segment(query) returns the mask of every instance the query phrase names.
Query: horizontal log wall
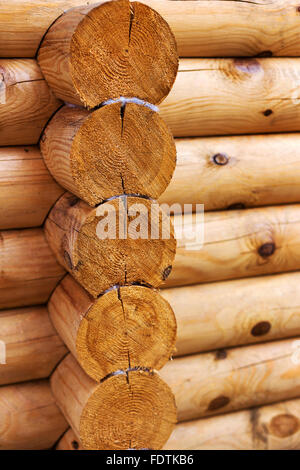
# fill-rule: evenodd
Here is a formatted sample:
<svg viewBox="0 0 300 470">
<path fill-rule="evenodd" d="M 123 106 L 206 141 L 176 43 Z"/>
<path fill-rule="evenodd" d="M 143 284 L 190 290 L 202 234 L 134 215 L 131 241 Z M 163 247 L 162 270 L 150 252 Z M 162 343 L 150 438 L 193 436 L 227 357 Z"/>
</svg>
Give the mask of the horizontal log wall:
<svg viewBox="0 0 300 470">
<path fill-rule="evenodd" d="M 234 2 L 208 0 L 188 1 L 145 0 L 144 2 L 158 11 L 169 23 L 175 34 L 178 45 L 178 51 L 181 56 L 209 56 L 213 57 L 232 56 L 253 56 L 259 54 L 271 54 L 279 56 L 300 56 L 300 47 L 298 39 L 299 15 L 298 7 L 300 3 L 295 0 L 287 2 L 282 0 L 262 1 L 258 3 L 238 1 Z M 11 0 L 8 4 L 2 3 L 0 10 L 0 57 L 33 57 L 36 53 L 41 40 L 51 23 L 68 8 L 82 5 L 98 3 L 97 0 L 87 2 L 80 0 L 55 0 L 50 3 L 45 0 L 36 3 L 32 1 Z"/>
<path fill-rule="evenodd" d="M 242 411 L 178 424 L 163 449 L 168 450 L 299 450 L 300 446 L 300 400 L 296 399 Z M 62 437 L 57 445 L 55 450 L 84 450 L 80 441 L 71 428 Z"/>
<path fill-rule="evenodd" d="M 189 239 L 183 234 L 181 238 L 177 235 L 177 249 L 172 271 L 166 282 L 166 286 L 175 286 L 220 280 L 247 277 L 258 275 L 298 270 L 300 266 L 300 205 L 287 205 L 252 209 L 204 213 L 204 242 Z M 190 227 L 194 234 L 203 230 L 202 220 L 197 222 L 195 216 L 190 214 L 185 217 L 184 221 L 186 228 L 190 223 Z M 175 231 L 183 225 L 181 216 L 174 216 L 173 220 Z"/>
<path fill-rule="evenodd" d="M 285 338 L 300 335 L 299 286 L 300 273 L 289 273 L 276 275 L 169 289 L 162 291 L 163 297 L 170 303 L 176 315 L 178 330 L 175 357 L 216 349 L 215 356 L 221 359 L 226 357 L 228 347 Z M 50 323 L 44 307 L 31 307 L 26 309 L 8 310 L 0 313 L 0 340 L 6 343 L 7 360 L 5 365 L 0 366 L 0 383 L 8 383 L 33 379 L 47 376 L 55 366 L 66 351 Z M 49 307 L 54 325 L 62 335 L 69 349 L 76 355 L 76 320 L 74 313 L 86 317 L 89 311 L 85 312 L 83 299 L 88 296 L 78 284 L 67 276 L 52 296 Z M 89 350 L 103 364 L 103 354 L 99 356 L 99 349 L 104 341 L 102 337 L 97 336 Z M 70 298 L 70 288 L 73 284 L 80 290 L 77 294 L 74 289 Z M 106 325 L 102 311 L 98 323 Z M 73 324 L 71 329 L 65 328 L 70 320 Z M 165 335 L 163 339 L 164 348 L 168 346 Z M 142 349 L 138 347 L 136 354 L 142 354 Z M 112 342 L 106 352 L 109 352 L 111 347 Z M 64 304 L 56 302 L 60 299 Z M 90 354 L 85 359 L 90 360 Z M 83 351 L 78 347 L 82 356 Z"/>
<path fill-rule="evenodd" d="M 41 450 L 51 448 L 57 441 L 67 428 L 67 424 L 63 416 L 56 405 L 52 394 L 50 388 L 48 380 L 42 380 L 0 387 L 0 450 Z"/>
<path fill-rule="evenodd" d="M 300 273 L 290 273 L 263 277 L 169 289 L 163 291 L 162 294 L 171 305 L 176 315 L 178 334 L 175 357 L 217 349 L 216 356 L 221 359 L 227 355 L 225 348 L 250 343 L 267 341 L 300 335 L 299 288 L 298 290 Z M 31 307 L 25 309 L 9 310 L 0 312 L 1 339 L 6 345 L 6 364 L 1 366 L 0 384 L 47 377 L 66 351 L 50 323 L 44 307 Z M 67 277 L 52 297 L 50 304 L 51 312 L 61 316 L 61 323 L 67 307 L 54 309 L 54 301 L 70 277 Z M 75 352 L 76 337 L 66 330 L 64 336 L 69 348 Z M 83 294 L 77 297 L 74 291 L 74 309 L 78 310 Z M 79 291 L 83 292 L 82 288 L 78 285 Z M 63 325 L 58 326 L 62 332 Z M 96 342 L 93 346 L 97 352 Z"/>
<path fill-rule="evenodd" d="M 300 200 L 299 169 L 298 149 L 300 145 L 300 134 L 278 134 L 265 135 L 184 139 L 176 139 L 177 164 L 173 178 L 169 186 L 159 199 L 160 203 L 175 204 L 190 204 L 203 203 L 206 211 L 227 208 L 267 205 L 296 202 Z M 32 227 L 41 225 L 52 206 L 64 191 L 56 184 L 46 168 L 37 147 L 7 147 L 0 149 L 0 229 Z"/>
<path fill-rule="evenodd" d="M 1 253 L 0 268 L 0 309 L 4 309 L 45 303 L 48 299 L 52 291 L 63 276 L 65 272 L 58 264 L 47 243 L 42 229 L 26 229 L 18 230 L 2 231 L 0 235 L 0 249 Z"/>
<path fill-rule="evenodd" d="M 174 136 L 181 137 L 235 134 L 264 133 L 295 131 L 300 130 L 300 96 L 299 92 L 300 74 L 300 58 L 258 58 L 256 59 L 181 59 L 179 63 L 179 71 L 171 92 L 160 106 L 160 114 L 169 126 Z"/>
<path fill-rule="evenodd" d="M 180 59 L 179 71 L 173 87 L 169 95 L 160 106 L 160 113 L 175 137 L 257 133 L 291 132 L 300 130 L 300 100 L 298 91 L 300 80 L 300 58 L 260 58 L 258 59 Z M 0 145 L 36 144 L 47 121 L 61 104 L 54 96 L 45 82 L 35 61 L 28 59 L 1 59 L 0 64 L 4 81 L 1 90 L 2 103 L 0 117 Z"/>
<path fill-rule="evenodd" d="M 0 337 L 1 345 L 0 378 L 0 385 L 13 383 L 43 378 L 47 378 L 61 359 L 66 354 L 67 350 L 51 323 L 46 307 L 37 306 L 39 307 L 22 308 L 11 310 L 2 310 L 0 313 Z"/>
<path fill-rule="evenodd" d="M 206 353 L 179 358 L 168 363 L 160 372 L 160 376 L 171 388 L 175 396 L 178 413 L 178 421 L 185 421 L 215 414 L 219 414 L 288 399 L 300 397 L 300 351 L 299 338 L 228 349 L 222 353 L 216 352 Z"/>
<path fill-rule="evenodd" d="M 299 272 L 241 279 L 237 280 L 174 288 L 162 291 L 162 295 L 169 303 L 173 309 L 177 320 L 177 339 L 175 356 L 179 356 L 217 349 L 220 357 L 225 354 L 223 348 L 257 342 L 267 341 L 300 335 L 300 294 L 299 290 L 300 276 Z"/>
<path fill-rule="evenodd" d="M 292 133 L 290 134 L 276 134 L 262 135 L 175 139 L 177 154 L 177 163 L 173 177 L 170 184 L 160 198 L 158 202 L 171 204 L 175 203 L 186 204 L 204 203 L 205 211 L 232 208 L 271 205 L 296 202 L 300 202 L 300 159 L 299 155 L 300 139 L 300 133 Z"/>
<path fill-rule="evenodd" d="M 175 396 L 179 422 L 220 414 L 299 397 L 300 391 L 300 381 L 299 340 L 287 340 L 230 349 L 223 355 L 209 353 L 180 358 L 170 362 L 160 371 L 160 376 L 171 389 Z M 117 379 L 108 378 L 100 384 L 90 379 L 80 367 L 73 357 L 69 355 L 59 366 L 51 378 L 52 390 L 60 408 L 86 448 L 108 449 L 102 445 L 107 445 L 112 449 L 129 448 L 117 442 L 113 431 L 108 431 L 105 416 L 111 415 L 111 423 L 118 418 L 111 413 L 120 414 L 114 408 L 117 394 L 124 393 L 121 399 L 126 401 L 124 392 L 119 392 L 123 389 L 122 375 Z M 136 390 L 132 397 L 132 408 L 127 408 L 131 411 L 136 408 Z M 87 430 L 94 422 L 95 434 L 91 437 Z M 73 392 L 67 401 L 66 387 Z M 108 411 L 106 400 L 110 400 L 113 408 Z M 151 425 L 148 430 L 151 435 L 153 422 L 150 414 Z M 129 371 L 129 382 L 135 378 Z M 149 382 L 158 380 L 155 374 Z M 127 426 L 125 422 L 122 426 L 122 434 Z M 115 396 L 111 401 L 109 397 L 110 393 Z M 145 373 L 140 371 L 140 380 Z M 108 429 L 117 429 L 114 426 Z"/>
<path fill-rule="evenodd" d="M 38 148 L 29 146 L 25 147 L 8 147 L 0 148 L 0 230 L 13 228 L 34 227 L 42 225 L 47 214 L 54 203 L 64 191 L 63 189 L 58 186 L 49 173 L 43 161 Z"/>
<path fill-rule="evenodd" d="M 296 399 L 242 411 L 184 423 L 177 425 L 172 435 L 164 448 L 166 450 L 176 449 L 177 450 L 210 450 L 299 450 L 300 446 L 300 400 Z"/>
<path fill-rule="evenodd" d="M 48 120 L 61 104 L 54 95 L 48 86 L 35 60 L 27 59 L 0 59 L 0 146 L 11 145 L 24 145 L 37 144 L 41 133 Z"/>
</svg>

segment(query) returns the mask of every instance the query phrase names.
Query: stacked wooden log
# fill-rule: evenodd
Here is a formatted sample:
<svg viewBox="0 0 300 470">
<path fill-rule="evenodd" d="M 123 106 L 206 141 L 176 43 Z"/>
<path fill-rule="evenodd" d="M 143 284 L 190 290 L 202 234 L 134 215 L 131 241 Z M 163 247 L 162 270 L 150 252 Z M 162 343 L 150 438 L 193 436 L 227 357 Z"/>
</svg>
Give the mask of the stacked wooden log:
<svg viewBox="0 0 300 470">
<path fill-rule="evenodd" d="M 56 288 L 48 306 L 53 325 L 83 368 L 77 370 L 75 359 L 68 357 L 59 365 L 51 379 L 52 389 L 57 402 L 70 425 L 75 429 L 86 449 L 130 449 L 161 448 L 170 436 L 176 421 L 175 401 L 171 390 L 154 371 L 163 367 L 174 351 L 176 336 L 176 321 L 172 309 L 156 290 L 169 275 L 177 246 L 172 230 L 168 238 L 163 235 L 163 226 L 171 222 L 153 199 L 159 197 L 171 180 L 176 161 L 176 150 L 172 135 L 158 114 L 156 105 L 167 95 L 175 79 L 178 61 L 175 40 L 167 24 L 157 12 L 142 4 L 120 0 L 93 7 L 80 7 L 66 12 L 50 27 L 39 49 L 38 60 L 45 78 L 57 97 L 71 104 L 61 108 L 49 122 L 41 140 L 41 151 L 49 170 L 58 183 L 70 192 L 63 195 L 54 206 L 47 218 L 45 226 L 46 238 L 58 261 L 79 283 L 68 277 Z M 114 234 L 100 225 L 108 213 L 113 219 Z M 139 216 L 138 227 L 132 223 L 137 212 Z"/>
<path fill-rule="evenodd" d="M 5 344 L 6 363 L 0 364 L 0 421 L 11 423 L 0 434 L 0 448 L 44 449 L 53 446 L 63 434 L 57 449 L 300 449 L 300 348 L 299 271 L 300 199 L 298 157 L 300 121 L 299 80 L 299 5 L 295 1 L 278 0 L 256 3 L 240 2 L 146 0 L 142 3 L 122 1 L 84 5 L 78 0 L 56 0 L 50 4 L 13 1 L 0 7 L 0 40 L 5 33 L 5 49 L 0 46 L 2 85 L 0 89 L 0 195 L 1 261 L 0 340 Z M 203 221 L 193 214 L 194 204 L 204 203 L 204 242 L 193 243 L 188 236 L 178 237 L 176 254 L 174 237 L 126 239 L 123 225 L 130 226 L 138 207 L 143 221 L 151 208 L 155 213 L 157 234 L 169 217 L 155 201 L 172 206 L 175 233 L 179 234 L 182 207 L 189 204 L 185 221 L 194 233 L 203 230 Z M 119 239 L 99 239 L 99 224 L 113 210 Z M 174 32 L 180 57 L 178 74 L 174 39 L 167 22 Z M 175 398 L 178 423 L 169 439 L 175 423 Z"/>
</svg>

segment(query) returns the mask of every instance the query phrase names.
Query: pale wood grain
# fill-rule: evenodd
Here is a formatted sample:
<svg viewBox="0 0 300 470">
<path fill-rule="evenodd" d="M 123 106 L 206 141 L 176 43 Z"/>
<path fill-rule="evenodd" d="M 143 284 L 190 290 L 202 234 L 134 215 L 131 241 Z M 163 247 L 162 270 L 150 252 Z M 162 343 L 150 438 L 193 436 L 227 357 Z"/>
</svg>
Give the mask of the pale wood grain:
<svg viewBox="0 0 300 470">
<path fill-rule="evenodd" d="M 178 332 L 176 345 L 177 349 L 175 356 L 191 354 L 203 351 L 219 350 L 217 354 L 221 357 L 224 353 L 223 349 L 229 346 L 245 345 L 251 343 L 267 341 L 300 335 L 300 295 L 299 290 L 300 272 L 282 274 L 241 279 L 237 280 L 173 288 L 162 291 L 162 295 L 170 304 L 176 316 Z"/>
<path fill-rule="evenodd" d="M 295 399 L 281 402 L 270 405 L 252 408 L 248 410 L 232 413 L 205 419 L 195 420 L 177 425 L 172 435 L 163 449 L 168 450 L 172 449 L 181 450 L 300 450 L 300 399 Z M 72 449 L 72 443 L 76 438 L 71 439 L 71 433 L 69 430 L 61 446 Z"/>
<path fill-rule="evenodd" d="M 172 181 L 160 198 L 158 202 L 178 205 L 203 203 L 206 211 L 227 208 L 294 203 L 300 201 L 300 168 L 298 154 L 300 142 L 300 134 L 293 133 L 289 134 L 279 134 L 244 136 L 232 136 L 185 139 L 176 139 L 177 163 Z M 36 147 L 7 147 L 0 150 L 0 206 L 0 229 L 27 227 L 40 225 L 56 200 L 63 192 L 48 173 Z M 215 164 L 214 157 L 220 154 L 228 158 L 226 165 Z M 64 172 L 64 181 L 70 173 Z"/>
<path fill-rule="evenodd" d="M 52 325 L 46 307 L 38 306 L 36 307 L 21 308 L 12 310 L 2 310 L 0 313 L 0 340 L 5 346 L 5 363 L 0 363 L 0 385 L 48 377 L 62 357 L 66 354 L 67 350 Z"/>
<path fill-rule="evenodd" d="M 160 106 L 161 115 L 169 126 L 174 136 L 179 137 L 258 133 L 265 133 L 295 131 L 300 130 L 300 96 L 299 92 L 300 78 L 299 58 L 257 58 L 255 59 L 181 59 L 179 65 L 179 71 L 173 87 L 169 95 Z"/>
<path fill-rule="evenodd" d="M 0 148 L 0 229 L 5 229 L 29 227 L 41 226 L 51 207 L 64 191 L 53 179 L 49 173 L 45 165 L 37 147 L 23 147 L 8 147 Z"/>
<path fill-rule="evenodd" d="M 0 450 L 39 450 L 51 448 L 67 428 L 67 424 L 63 416 L 56 405 L 52 394 L 50 388 L 48 380 L 34 381 L 20 384 L 4 386 L 0 387 Z"/>
<path fill-rule="evenodd" d="M 57 262 L 50 249 L 47 243 L 42 229 L 26 229 L 20 230 L 1 231 L 0 236 L 0 303 L 0 309 L 40 304 L 45 303 L 48 299 L 52 291 L 63 276 L 65 272 Z"/>
<path fill-rule="evenodd" d="M 60 105 L 60 103 L 49 88 L 35 60 L 29 59 L 0 59 L 0 145 L 23 145 L 36 144 L 44 127 L 48 120 Z"/>
<path fill-rule="evenodd" d="M 285 205 L 260 208 L 226 211 L 204 213 L 204 221 L 191 214 L 186 215 L 184 219 L 184 226 L 187 233 L 179 237 L 178 230 L 182 223 L 182 218 L 178 215 L 173 217 L 173 221 L 177 240 L 177 249 L 172 271 L 166 282 L 165 286 L 176 286 L 221 280 L 292 271 L 298 270 L 300 266 L 300 205 Z M 198 236 L 204 229 L 204 238 L 203 243 Z M 193 236 L 189 240 L 188 236 Z"/>
<path fill-rule="evenodd" d="M 206 211 L 221 209 L 270 205 L 300 202 L 300 159 L 299 155 L 300 141 L 300 134 L 296 133 L 289 134 L 270 134 L 262 135 L 175 139 L 177 154 L 177 163 L 173 177 L 169 186 L 159 199 L 159 203 L 175 204 L 194 204 L 203 203 Z M 222 155 L 224 160 L 219 165 Z"/>
<path fill-rule="evenodd" d="M 227 412 L 299 397 L 300 392 L 299 336 L 297 340 L 292 339 L 227 349 L 225 354 L 221 356 L 214 352 L 206 353 L 178 358 L 171 361 L 160 371 L 160 376 L 171 388 L 175 396 L 178 413 L 178 422 Z"/>
<path fill-rule="evenodd" d="M 298 38 L 299 14 L 297 8 L 300 4 L 295 0 L 263 0 L 250 2 L 244 1 L 217 1 L 213 0 L 181 1 L 145 0 L 144 2 L 160 13 L 170 25 L 174 32 L 177 41 L 179 54 L 183 56 L 215 57 L 230 56 L 251 56 L 263 53 L 271 53 L 276 56 L 300 56 L 300 47 Z M 79 0 L 54 0 L 50 1 L 42 0 L 37 1 L 27 0 L 10 0 L 9 4 L 4 2 L 0 5 L 0 57 L 33 57 L 36 53 L 43 36 L 53 21 L 66 10 L 73 7 L 97 3 L 97 0 L 92 0 L 88 2 Z"/>
</svg>

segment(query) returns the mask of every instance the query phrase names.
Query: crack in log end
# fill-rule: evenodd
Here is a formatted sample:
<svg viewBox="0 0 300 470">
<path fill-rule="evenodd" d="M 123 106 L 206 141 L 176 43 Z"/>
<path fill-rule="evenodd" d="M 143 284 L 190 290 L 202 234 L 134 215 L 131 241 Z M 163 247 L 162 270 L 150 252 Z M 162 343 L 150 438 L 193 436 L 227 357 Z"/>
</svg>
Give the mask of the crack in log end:
<svg viewBox="0 0 300 470">
<path fill-rule="evenodd" d="M 212 161 L 217 165 L 222 166 L 228 164 L 229 160 L 229 157 L 224 153 L 217 153 L 219 154 L 215 154 L 212 158 Z"/>
<path fill-rule="evenodd" d="M 170 274 L 172 270 L 172 265 L 169 265 L 168 267 L 164 269 L 162 276 L 163 281 L 165 281 L 167 279 Z"/>
<path fill-rule="evenodd" d="M 266 258 L 274 254 L 276 247 L 275 243 L 269 242 L 271 243 L 266 243 L 262 245 L 258 248 L 258 253 L 262 258 Z"/>
<path fill-rule="evenodd" d="M 272 113 L 273 115 L 273 111 L 270 109 L 268 109 L 264 111 L 263 110 L 262 114 L 267 117 L 271 115 Z"/>
<path fill-rule="evenodd" d="M 123 137 L 124 125 L 125 112 L 126 108 L 126 104 L 125 102 L 121 104 L 120 109 L 121 125 L 121 138 Z"/>
<path fill-rule="evenodd" d="M 221 395 L 211 401 L 208 406 L 207 411 L 215 411 L 228 405 L 230 401 L 230 400 L 227 396 Z"/>
<path fill-rule="evenodd" d="M 296 10 L 299 14 L 300 12 L 300 6 L 298 6 L 297 8 L 296 6 Z"/>
<path fill-rule="evenodd" d="M 220 349 L 216 351 L 215 356 L 215 360 L 222 360 L 227 358 L 227 351 L 224 349 Z"/>
<path fill-rule="evenodd" d="M 294 434 L 299 431 L 299 422 L 298 418 L 290 414 L 280 414 L 273 417 L 269 426 L 269 430 L 271 434 L 277 437 L 282 438 L 286 438 Z"/>
<path fill-rule="evenodd" d="M 271 325 L 270 323 L 266 321 L 264 321 L 257 323 L 251 330 L 251 335 L 256 337 L 266 335 L 271 329 Z"/>
<path fill-rule="evenodd" d="M 131 39 L 132 28 L 134 19 L 134 6 L 131 2 L 130 4 L 130 15 L 129 30 L 128 47 L 129 47 Z"/>
</svg>

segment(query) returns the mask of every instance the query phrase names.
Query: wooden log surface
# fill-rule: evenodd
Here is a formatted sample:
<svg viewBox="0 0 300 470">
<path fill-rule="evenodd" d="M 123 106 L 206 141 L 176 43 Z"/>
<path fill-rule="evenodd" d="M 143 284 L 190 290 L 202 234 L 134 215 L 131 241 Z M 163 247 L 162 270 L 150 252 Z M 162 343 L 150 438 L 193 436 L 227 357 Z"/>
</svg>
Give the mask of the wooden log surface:
<svg viewBox="0 0 300 470">
<path fill-rule="evenodd" d="M 161 211 L 158 204 L 147 198 L 128 196 L 113 198 L 95 208 L 92 208 L 72 194 L 67 193 L 59 199 L 46 220 L 45 231 L 48 242 L 59 262 L 94 298 L 112 286 L 136 283 L 157 287 L 161 285 L 170 273 L 170 267 L 174 258 L 176 249 L 176 242 L 169 219 L 165 213 Z M 169 229 L 168 233 L 163 234 L 163 228 L 167 225 Z"/>
<path fill-rule="evenodd" d="M 300 58 L 256 58 L 254 59 L 181 59 L 179 71 L 172 91 L 160 106 L 160 114 L 175 137 L 179 137 L 287 132 L 299 131 L 300 127 L 300 103 L 298 90 L 300 81 Z M 47 121 L 60 105 L 50 92 L 35 61 L 29 59 L 17 60 L 1 59 L 0 64 L 2 66 L 5 85 L 1 89 L 1 105 L 0 122 L 2 126 L 0 136 L 0 145 L 35 144 L 38 140 L 42 130 Z"/>
<path fill-rule="evenodd" d="M 66 276 L 54 292 L 48 305 L 51 319 L 60 336 L 88 374 L 96 380 L 116 370 L 128 368 L 128 350 L 131 367 L 142 365 L 149 368 L 160 369 L 171 355 L 175 338 L 174 319 L 168 306 L 154 290 L 140 286 L 131 286 L 120 288 L 129 323 L 126 330 L 132 340 L 125 337 L 117 307 L 116 290 L 109 292 L 95 302 L 70 276 Z M 214 350 L 216 357 L 223 358 L 227 356 L 226 348 L 251 343 L 267 341 L 300 335 L 299 290 L 299 273 L 283 274 L 163 290 L 162 295 L 172 306 L 176 315 L 178 333 L 175 356 L 179 356 Z M 0 365 L 0 384 L 47 377 L 66 351 L 50 323 L 44 307 L 31 307 L 22 309 L 9 310 L 0 312 L 0 340 L 6 344 L 6 364 Z M 140 291 L 146 295 L 140 303 Z M 116 321 L 112 323 L 112 312 Z M 105 321 L 107 314 L 110 321 Z"/>
<path fill-rule="evenodd" d="M 298 4 L 297 0 L 272 0 L 256 2 L 236 2 L 205 0 L 185 1 L 145 0 L 144 2 L 152 7 L 162 15 L 171 27 L 175 35 L 178 46 L 178 51 L 181 56 L 198 57 L 254 56 L 260 54 L 265 54 L 277 56 L 300 56 L 300 48 L 298 37 L 299 17 Z M 0 13 L 0 57 L 34 57 L 36 53 L 43 36 L 53 21 L 67 9 L 85 4 L 96 4 L 97 0 L 86 2 L 79 0 L 52 0 L 50 4 L 45 0 L 34 2 L 30 0 L 10 0 L 10 2 L 1 4 Z"/>
<path fill-rule="evenodd" d="M 142 3 L 125 0 L 103 1 L 96 5 L 86 5 L 72 9 L 63 14 L 51 25 L 43 39 L 38 54 L 38 62 L 48 83 L 59 99 L 93 109 L 108 99 L 122 97 L 134 97 L 155 104 L 160 103 L 169 92 L 174 82 L 178 67 L 178 58 L 175 38 L 166 21 L 154 10 Z"/>
<path fill-rule="evenodd" d="M 63 276 L 65 272 L 57 262 L 49 247 L 42 229 L 25 229 L 23 230 L 16 230 L 2 231 L 0 238 L 1 255 L 0 268 L 0 309 L 4 309 L 25 306 L 41 304 L 46 302 L 56 285 Z"/>
<path fill-rule="evenodd" d="M 217 350 L 220 357 L 226 354 L 224 348 L 228 347 L 291 337 L 300 335 L 300 303 L 299 292 L 300 272 L 289 273 L 204 284 L 166 289 L 162 291 L 162 295 L 169 303 L 174 311 L 176 317 L 178 330 L 175 356 L 179 356 L 197 353 L 202 351 Z"/>
<path fill-rule="evenodd" d="M 157 199 L 166 188 L 170 181 L 176 165 L 176 150 L 173 138 L 164 121 L 160 118 L 158 113 L 146 106 L 134 103 L 116 102 L 102 107 L 92 113 L 82 108 L 65 106 L 57 112 L 48 124 L 41 139 L 41 149 L 46 165 L 53 176 L 62 186 L 88 203 L 93 206 L 102 202 L 110 197 L 122 194 L 138 194 Z"/>
<path fill-rule="evenodd" d="M 41 450 L 51 448 L 57 441 L 67 428 L 67 424 L 63 416 L 55 403 L 48 380 L 36 381 L 13 385 L 3 386 L 0 387 L 0 450 Z"/>
<path fill-rule="evenodd" d="M 176 426 L 171 436 L 165 445 L 163 450 L 300 450 L 300 399 L 295 399 L 232 413 L 181 423 Z M 70 427 L 57 444 L 56 450 L 84 450 L 78 437 Z"/>
<path fill-rule="evenodd" d="M 182 234 L 179 239 L 179 230 L 182 226 L 182 219 L 179 215 L 173 217 L 174 228 L 177 239 L 177 249 L 172 272 L 165 285 L 174 286 L 245 277 L 298 270 L 300 266 L 300 246 L 299 242 L 300 228 L 300 205 L 288 205 L 282 206 L 204 213 L 204 226 L 201 217 L 197 221 L 196 215 L 189 214 L 185 216 Z M 204 241 L 202 242 L 199 234 L 204 228 Z"/>
<path fill-rule="evenodd" d="M 217 351 L 178 358 L 168 363 L 160 372 L 160 376 L 170 387 L 174 393 L 178 412 L 178 421 L 185 421 L 215 414 L 225 413 L 232 411 L 299 397 L 300 393 L 300 354 L 299 339 L 290 339 L 228 349 L 221 354 Z"/>
<path fill-rule="evenodd" d="M 160 449 L 165 443 L 173 430 L 176 419 L 176 410 L 174 398 L 169 388 L 157 375 L 146 370 L 136 370 L 120 371 L 110 376 L 99 384 L 86 375 L 73 356 L 68 355 L 57 367 L 51 378 L 51 387 L 57 403 L 69 423 L 80 437 L 83 446 L 88 450 Z"/>
<path fill-rule="evenodd" d="M 252 408 L 247 410 L 178 424 L 163 450 L 169 450 L 173 449 L 180 450 L 300 450 L 300 399 L 295 399 L 281 402 L 270 405 Z M 68 436 L 65 435 L 64 442 L 69 444 L 71 437 L 68 430 Z"/>
<path fill-rule="evenodd" d="M 60 103 L 48 86 L 35 60 L 29 59 L 0 59 L 0 146 L 37 144 L 41 133 L 48 120 L 60 105 Z"/>
<path fill-rule="evenodd" d="M 54 328 L 49 318 L 46 306 L 36 306 L 38 307 L 23 308 L 8 310 L 2 310 L 0 313 L 0 331 L 1 353 L 0 370 L 0 385 L 14 383 L 36 379 L 47 378 L 61 359 L 66 354 L 67 350 Z"/>
<path fill-rule="evenodd" d="M 293 203 L 300 200 L 298 149 L 300 144 L 300 133 L 245 136 L 232 136 L 184 139 L 175 139 L 177 154 L 177 164 L 171 183 L 159 199 L 159 203 L 176 204 L 194 204 L 203 203 L 206 211 L 221 209 Z M 54 203 L 64 191 L 53 180 L 49 174 L 36 147 L 7 147 L 0 150 L 0 229 L 40 226 Z M 53 162 L 58 154 L 51 151 Z"/>
<path fill-rule="evenodd" d="M 177 154 L 177 163 L 173 177 L 169 186 L 159 199 L 159 203 L 176 204 L 190 204 L 203 203 L 206 211 L 231 208 L 238 208 L 300 202 L 300 188 L 299 184 L 300 170 L 298 151 L 300 144 L 300 134 L 296 133 L 288 134 L 271 134 L 247 136 L 231 136 L 200 138 L 183 138 L 175 139 Z"/>
<path fill-rule="evenodd" d="M 300 127 L 300 103 L 299 94 L 300 72 L 300 60 L 296 58 L 265 58 L 239 59 L 181 59 L 179 65 L 179 71 L 174 85 L 170 94 L 160 106 L 161 115 L 169 126 L 174 136 L 181 137 L 237 134 L 266 133 L 298 131 Z"/>
<path fill-rule="evenodd" d="M 156 290 L 147 287 L 130 285 L 111 289 L 95 300 L 70 276 L 66 276 L 55 290 L 50 299 L 48 306 L 51 321 L 62 339 L 88 375 L 97 381 L 116 371 L 142 366 L 148 369 L 160 369 L 171 357 L 175 348 L 176 332 L 176 322 L 174 314 L 167 301 L 162 298 Z"/>
<path fill-rule="evenodd" d="M 8 147 L 0 148 L 0 230 L 16 228 L 34 227 L 42 225 L 50 209 L 55 202 L 64 191 L 63 189 L 58 186 L 49 173 L 44 163 L 38 148 L 30 146 L 26 147 Z"/>
</svg>

